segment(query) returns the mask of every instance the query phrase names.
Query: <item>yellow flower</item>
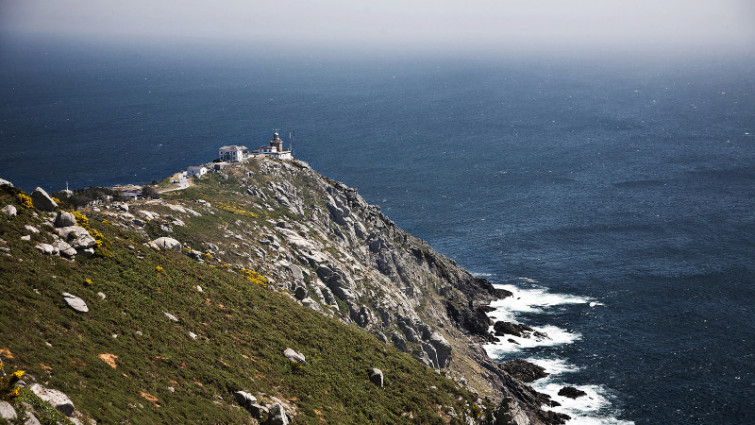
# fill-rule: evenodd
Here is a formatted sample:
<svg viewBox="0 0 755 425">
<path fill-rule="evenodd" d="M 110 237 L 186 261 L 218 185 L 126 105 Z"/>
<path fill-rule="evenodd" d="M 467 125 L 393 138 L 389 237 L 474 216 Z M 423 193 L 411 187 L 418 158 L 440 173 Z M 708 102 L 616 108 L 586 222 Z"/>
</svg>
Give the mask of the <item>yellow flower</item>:
<svg viewBox="0 0 755 425">
<path fill-rule="evenodd" d="M 16 371 L 12 374 L 11 375 L 8 381 L 9 386 L 15 385 L 15 383 L 19 381 L 21 377 L 25 374 L 25 372 L 21 370 L 17 370 L 19 371 Z"/>
<path fill-rule="evenodd" d="M 82 227 L 87 227 L 88 225 L 88 218 L 82 213 L 78 211 L 74 210 L 73 213 L 77 221 L 77 224 Z"/>
<path fill-rule="evenodd" d="M 23 193 L 20 193 L 16 195 L 17 200 L 19 204 L 27 208 L 33 208 L 33 203 L 31 197 Z"/>
<path fill-rule="evenodd" d="M 155 269 L 156 271 L 161 272 L 164 270 L 163 267 L 159 266 L 156 266 Z"/>
<path fill-rule="evenodd" d="M 85 279 L 85 284 L 88 285 L 92 285 L 93 282 L 92 281 L 90 278 L 86 278 L 88 279 Z"/>
</svg>

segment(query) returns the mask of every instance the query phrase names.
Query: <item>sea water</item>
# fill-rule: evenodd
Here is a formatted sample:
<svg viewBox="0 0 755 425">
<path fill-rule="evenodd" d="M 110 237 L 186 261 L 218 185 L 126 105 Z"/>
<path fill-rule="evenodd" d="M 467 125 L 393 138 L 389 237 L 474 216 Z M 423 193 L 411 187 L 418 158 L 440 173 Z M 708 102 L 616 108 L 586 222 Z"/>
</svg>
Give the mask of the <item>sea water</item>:
<svg viewBox="0 0 755 425">
<path fill-rule="evenodd" d="M 485 348 L 499 362 L 519 357 L 544 366 L 551 376 L 532 384 L 560 402 L 574 424 L 744 424 L 755 418 L 754 339 L 755 268 L 755 64 L 751 58 L 668 58 L 527 57 L 503 55 L 455 57 L 368 55 L 322 57 L 312 53 L 222 49 L 157 48 L 5 37 L 0 43 L 0 175 L 28 191 L 39 185 L 48 190 L 123 183 L 145 183 L 217 157 L 217 146 L 240 143 L 252 148 L 266 144 L 274 129 L 295 133 L 294 154 L 328 176 L 357 188 L 370 203 L 378 204 L 398 225 L 514 295 L 495 302 L 491 318 L 527 324 L 547 336 L 538 340 L 507 337 Z M 588 394 L 573 401 L 556 395 L 567 384 Z"/>
</svg>

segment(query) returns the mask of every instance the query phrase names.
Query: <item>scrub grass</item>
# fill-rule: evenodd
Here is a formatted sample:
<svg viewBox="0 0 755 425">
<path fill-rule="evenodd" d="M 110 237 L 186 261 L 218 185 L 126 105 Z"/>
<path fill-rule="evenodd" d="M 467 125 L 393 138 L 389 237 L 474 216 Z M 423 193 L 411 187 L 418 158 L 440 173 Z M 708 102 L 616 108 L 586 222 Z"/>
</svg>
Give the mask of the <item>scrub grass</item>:
<svg viewBox="0 0 755 425">
<path fill-rule="evenodd" d="M 446 415 L 451 406 L 457 412 L 473 411 L 476 396 L 394 348 L 380 342 L 356 326 L 346 325 L 300 306 L 288 296 L 247 281 L 244 276 L 197 262 L 178 252 L 157 252 L 145 247 L 143 237 L 90 218 L 89 225 L 111 242 L 112 257 L 77 258 L 74 262 L 38 253 L 33 245 L 46 240 L 49 230 L 31 208 L 20 208 L 18 217 L 0 216 L 0 246 L 10 248 L 9 256 L 0 251 L 0 347 L 14 354 L 5 364 L 27 371 L 26 382 L 33 380 L 67 393 L 77 408 L 100 423 L 254 423 L 249 413 L 235 404 L 232 393 L 238 390 L 280 398 L 296 407 L 294 423 L 427 423 L 463 423 L 461 418 Z M 83 315 L 67 307 L 60 293 L 69 292 L 83 299 L 91 310 Z M 294 369 L 282 353 L 288 346 L 306 355 L 307 365 Z M 385 388 L 379 388 L 369 381 L 368 374 L 374 366 L 385 373 Z M 29 242 L 21 240 L 27 223 L 43 230 Z M 0 192 L 0 205 L 18 204 L 13 191 Z M 193 188 L 184 191 L 191 196 L 203 196 Z M 179 318 L 177 323 L 166 318 L 165 311 Z M 220 222 L 229 218 L 221 215 L 210 220 Z M 113 368 L 102 357 L 114 360 Z"/>
</svg>

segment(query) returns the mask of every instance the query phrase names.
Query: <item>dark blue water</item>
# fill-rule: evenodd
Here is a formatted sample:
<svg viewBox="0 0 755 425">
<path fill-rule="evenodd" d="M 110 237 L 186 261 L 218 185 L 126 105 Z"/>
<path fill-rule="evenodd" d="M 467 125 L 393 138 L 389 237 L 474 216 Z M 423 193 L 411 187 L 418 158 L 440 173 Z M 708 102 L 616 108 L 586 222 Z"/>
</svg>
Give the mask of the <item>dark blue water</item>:
<svg viewBox="0 0 755 425">
<path fill-rule="evenodd" d="M 755 418 L 755 324 L 755 79 L 753 59 L 613 59 L 506 57 L 433 58 L 389 57 L 324 58 L 316 55 L 228 49 L 198 51 L 67 43 L 6 37 L 0 45 L 0 175 L 26 189 L 76 187 L 148 182 L 215 157 L 217 146 L 234 143 L 255 147 L 266 142 L 273 128 L 296 131 L 296 155 L 323 173 L 357 188 L 369 202 L 379 204 L 399 225 L 474 272 L 489 274 L 494 282 L 511 283 L 524 276 L 553 292 L 589 297 L 604 304 L 599 309 L 564 305 L 547 314 L 527 318 L 533 324 L 551 323 L 583 336 L 576 343 L 543 349 L 543 354 L 556 355 L 581 368 L 570 381 L 605 386 L 613 396 L 614 414 L 638 424 L 744 424 Z"/>
</svg>

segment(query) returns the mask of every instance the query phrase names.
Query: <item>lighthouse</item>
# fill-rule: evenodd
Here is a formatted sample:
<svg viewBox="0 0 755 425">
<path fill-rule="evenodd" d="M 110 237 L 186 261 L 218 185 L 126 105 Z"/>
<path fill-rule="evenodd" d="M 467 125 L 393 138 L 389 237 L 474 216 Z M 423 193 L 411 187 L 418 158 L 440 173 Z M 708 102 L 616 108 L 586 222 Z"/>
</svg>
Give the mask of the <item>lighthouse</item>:
<svg viewBox="0 0 755 425">
<path fill-rule="evenodd" d="M 293 158 L 292 154 L 290 150 L 284 150 L 283 142 L 280 138 L 278 133 L 274 131 L 273 137 L 270 141 L 268 146 L 262 146 L 257 149 L 252 153 L 260 154 L 279 159 L 283 159 L 285 160 Z"/>
</svg>

